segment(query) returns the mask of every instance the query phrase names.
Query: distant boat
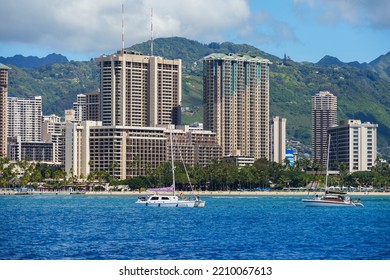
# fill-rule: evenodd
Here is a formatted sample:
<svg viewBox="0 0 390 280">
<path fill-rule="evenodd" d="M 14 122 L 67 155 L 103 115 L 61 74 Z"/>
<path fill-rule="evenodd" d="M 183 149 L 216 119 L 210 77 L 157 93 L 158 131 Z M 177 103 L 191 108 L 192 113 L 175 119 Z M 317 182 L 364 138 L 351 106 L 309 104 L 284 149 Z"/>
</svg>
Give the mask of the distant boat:
<svg viewBox="0 0 390 280">
<path fill-rule="evenodd" d="M 18 191 L 20 192 L 16 192 L 13 194 L 18 195 L 32 195 L 32 193 L 25 191 Z"/>
<path fill-rule="evenodd" d="M 84 191 L 74 191 L 69 193 L 71 195 L 82 195 L 87 193 Z"/>
<path fill-rule="evenodd" d="M 193 198 L 186 198 L 181 195 L 176 195 L 175 186 L 175 169 L 174 165 L 173 156 L 172 132 L 170 126 L 170 134 L 171 156 L 171 165 L 173 182 L 170 187 L 162 188 L 154 188 L 146 190 L 152 192 L 156 192 L 157 193 L 149 196 L 143 197 L 138 197 L 136 204 L 142 204 L 146 206 L 159 207 L 190 207 L 201 208 L 205 207 L 205 201 L 203 201 L 197 196 Z M 157 194 L 159 192 L 172 193 L 170 194 Z"/>
<path fill-rule="evenodd" d="M 304 206 L 321 207 L 325 206 L 336 207 L 353 207 L 360 206 L 364 207 L 360 200 L 360 199 L 353 201 L 350 196 L 347 196 L 345 192 L 331 191 L 325 191 L 325 194 L 321 196 L 317 195 L 311 198 L 302 199 Z M 328 145 L 328 149 L 326 174 L 325 187 L 327 187 L 328 179 L 329 152 L 330 148 L 330 134 L 329 136 Z"/>
</svg>

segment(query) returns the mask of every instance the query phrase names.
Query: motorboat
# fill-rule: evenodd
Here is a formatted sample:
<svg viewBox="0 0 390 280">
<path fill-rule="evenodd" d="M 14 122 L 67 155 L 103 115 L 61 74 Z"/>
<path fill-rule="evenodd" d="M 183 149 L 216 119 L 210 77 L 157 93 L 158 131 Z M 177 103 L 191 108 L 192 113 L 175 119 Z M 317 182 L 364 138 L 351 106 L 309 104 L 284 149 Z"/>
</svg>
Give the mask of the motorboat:
<svg viewBox="0 0 390 280">
<path fill-rule="evenodd" d="M 346 195 L 346 193 L 338 192 L 333 192 L 327 191 L 324 195 L 318 196 L 320 195 L 317 195 L 311 198 L 302 199 L 304 206 L 309 206 L 320 207 L 324 206 L 335 207 L 354 207 L 359 206 L 364 207 L 364 205 L 362 204 L 360 199 L 354 200 L 349 196 Z"/>
</svg>

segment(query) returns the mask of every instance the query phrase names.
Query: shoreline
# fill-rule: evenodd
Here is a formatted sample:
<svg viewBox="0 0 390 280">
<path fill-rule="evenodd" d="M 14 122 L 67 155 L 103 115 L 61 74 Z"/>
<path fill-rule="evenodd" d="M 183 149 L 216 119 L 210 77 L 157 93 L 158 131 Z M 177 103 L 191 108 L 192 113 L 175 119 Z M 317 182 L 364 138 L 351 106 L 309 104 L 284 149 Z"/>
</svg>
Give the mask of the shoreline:
<svg viewBox="0 0 390 280">
<path fill-rule="evenodd" d="M 197 195 L 206 197 L 209 196 L 306 196 L 321 195 L 325 193 L 322 191 L 315 192 L 299 191 L 254 191 L 211 191 L 189 192 L 186 191 L 177 193 L 182 193 L 185 196 Z M 90 191 L 83 193 L 74 193 L 66 191 L 60 191 L 56 192 L 48 191 L 33 191 L 20 193 L 13 191 L 1 191 L 0 195 L 71 195 L 110 195 L 133 196 L 144 196 L 153 194 L 151 192 L 125 191 L 126 192 L 118 191 L 104 191 L 100 192 Z M 390 192 L 347 192 L 347 195 L 352 196 L 390 196 Z M 162 194 L 169 194 L 167 193 L 159 193 Z"/>
</svg>

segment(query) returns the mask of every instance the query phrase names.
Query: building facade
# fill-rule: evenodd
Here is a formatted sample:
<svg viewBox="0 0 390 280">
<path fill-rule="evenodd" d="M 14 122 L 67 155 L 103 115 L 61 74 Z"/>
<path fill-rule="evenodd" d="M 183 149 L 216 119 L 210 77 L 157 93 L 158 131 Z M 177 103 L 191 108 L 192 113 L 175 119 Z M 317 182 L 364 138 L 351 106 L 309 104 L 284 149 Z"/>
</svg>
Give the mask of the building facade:
<svg viewBox="0 0 390 280">
<path fill-rule="evenodd" d="M 312 97 L 312 158 L 314 162 L 325 167 L 327 162 L 328 140 L 328 128 L 337 125 L 337 97 L 327 91 L 321 91 Z"/>
<path fill-rule="evenodd" d="M 77 97 L 77 101 L 75 102 L 73 102 L 73 109 L 75 113 L 75 121 L 79 122 L 87 120 L 86 119 L 86 95 L 84 94 L 78 94 Z"/>
<path fill-rule="evenodd" d="M 54 156 L 53 161 L 56 164 L 64 164 L 64 160 L 65 126 L 65 122 L 62 122 L 60 117 L 53 114 L 48 116 L 43 116 L 42 131 L 42 141 L 48 143 L 53 143 Z"/>
<path fill-rule="evenodd" d="M 8 123 L 8 73 L 10 69 L 9 67 L 0 63 L 0 157 L 7 157 L 7 143 Z"/>
<path fill-rule="evenodd" d="M 22 160 L 44 163 L 50 164 L 54 164 L 54 143 L 41 141 L 39 142 L 35 141 L 35 142 L 22 141 L 20 135 L 15 137 L 9 137 L 8 144 L 8 156 L 11 161 L 24 161 Z"/>
<path fill-rule="evenodd" d="M 276 117 L 272 118 L 271 122 L 270 131 L 270 160 L 276 162 L 280 164 L 283 164 L 286 158 L 286 120 L 287 119 L 276 116 Z"/>
<path fill-rule="evenodd" d="M 370 170 L 375 164 L 377 157 L 377 129 L 378 125 L 367 122 L 363 123 L 359 120 L 343 120 L 339 125 L 328 128 L 330 139 L 329 164 L 329 170 L 339 170 L 339 163 L 345 163 L 346 167 L 349 172 Z"/>
<path fill-rule="evenodd" d="M 155 127 L 159 125 L 165 125 L 173 123 L 178 124 L 180 117 L 180 107 L 182 95 L 181 88 L 181 60 L 168 60 L 160 57 L 152 56 L 146 56 L 138 53 L 118 52 L 117 54 L 100 56 L 97 60 L 100 67 L 100 94 L 101 120 L 104 126 L 117 126 Z"/>
<path fill-rule="evenodd" d="M 86 119 L 84 120 L 96 121 L 100 121 L 100 92 L 101 91 L 97 90 L 85 94 L 86 98 Z"/>
<path fill-rule="evenodd" d="M 110 176 L 119 179 L 127 179 L 135 176 L 146 175 L 151 175 L 153 170 L 163 163 L 169 161 L 171 157 L 170 138 L 170 134 L 172 131 L 173 149 L 173 156 L 175 161 L 182 162 L 189 166 L 196 164 L 206 164 L 213 158 L 219 158 L 221 154 L 221 149 L 217 142 L 215 133 L 208 131 L 192 131 L 187 127 L 179 129 L 174 128 L 170 130 L 166 127 L 137 127 L 115 126 L 102 126 L 100 122 L 85 121 L 80 124 L 74 123 L 67 123 L 66 128 L 66 158 L 65 169 L 69 175 L 86 176 L 92 171 L 97 170 L 104 170 L 108 172 Z"/>
<path fill-rule="evenodd" d="M 42 117 L 42 96 L 36 96 L 34 97 L 28 98 L 8 97 L 8 137 L 13 137 L 20 136 L 22 142 L 37 142 L 41 141 Z"/>
<path fill-rule="evenodd" d="M 222 148 L 222 156 L 250 156 L 256 159 L 263 158 L 269 159 L 269 65 L 272 63 L 266 59 L 246 55 L 226 54 L 211 54 L 203 59 L 204 115 L 204 126 L 206 130 L 210 130 L 216 133 L 218 141 Z"/>
<path fill-rule="evenodd" d="M 78 94 L 77 97 L 77 101 L 73 103 L 73 109 L 75 113 L 74 120 L 79 122 L 89 120 L 95 121 L 99 121 L 100 119 L 100 91 L 96 90 L 85 94 Z"/>
</svg>

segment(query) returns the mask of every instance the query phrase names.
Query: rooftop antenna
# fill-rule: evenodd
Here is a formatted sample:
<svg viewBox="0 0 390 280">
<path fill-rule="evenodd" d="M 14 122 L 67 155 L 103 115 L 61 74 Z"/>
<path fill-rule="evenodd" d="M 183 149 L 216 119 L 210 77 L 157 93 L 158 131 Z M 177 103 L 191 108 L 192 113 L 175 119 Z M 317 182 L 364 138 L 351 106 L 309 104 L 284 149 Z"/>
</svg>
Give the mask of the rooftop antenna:
<svg viewBox="0 0 390 280">
<path fill-rule="evenodd" d="M 153 56 L 153 8 L 151 8 L 151 44 L 150 48 L 151 56 Z"/>
<path fill-rule="evenodd" d="M 122 1 L 122 49 L 121 51 L 123 57 L 124 54 L 124 4 Z"/>
</svg>

